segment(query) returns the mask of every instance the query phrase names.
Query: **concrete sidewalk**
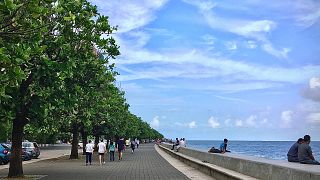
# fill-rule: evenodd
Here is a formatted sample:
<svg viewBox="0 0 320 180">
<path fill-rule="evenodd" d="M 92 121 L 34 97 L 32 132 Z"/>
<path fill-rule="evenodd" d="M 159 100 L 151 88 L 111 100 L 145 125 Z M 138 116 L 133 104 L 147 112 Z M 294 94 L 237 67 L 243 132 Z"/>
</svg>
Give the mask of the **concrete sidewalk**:
<svg viewBox="0 0 320 180">
<path fill-rule="evenodd" d="M 85 157 L 82 155 L 80 159 L 74 160 L 69 160 L 66 156 L 56 159 L 40 161 L 40 162 L 24 165 L 24 174 L 31 179 L 118 179 L 138 180 L 149 179 L 164 179 L 168 180 L 172 179 L 189 179 L 189 178 L 176 169 L 158 154 L 154 147 L 154 144 L 141 144 L 132 155 L 129 149 L 124 152 L 123 160 L 118 162 L 117 157 L 115 162 L 106 161 L 105 165 L 99 166 L 97 153 L 93 155 L 93 165 L 85 166 Z M 0 179 L 6 177 L 8 173 L 8 169 L 0 170 Z"/>
</svg>

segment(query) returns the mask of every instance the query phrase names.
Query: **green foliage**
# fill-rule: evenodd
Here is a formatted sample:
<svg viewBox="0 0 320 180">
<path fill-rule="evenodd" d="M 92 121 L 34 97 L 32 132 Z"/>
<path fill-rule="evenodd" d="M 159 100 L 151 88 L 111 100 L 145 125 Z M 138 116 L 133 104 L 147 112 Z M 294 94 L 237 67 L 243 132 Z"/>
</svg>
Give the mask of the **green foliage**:
<svg viewBox="0 0 320 180">
<path fill-rule="evenodd" d="M 115 77 L 118 73 L 114 71 L 114 64 L 110 64 L 109 60 L 117 57 L 120 53 L 112 34 L 117 29 L 109 24 L 108 17 L 98 13 L 97 8 L 85 0 L 45 0 L 41 1 L 35 0 L 5 0 L 0 2 L 0 126 L 1 130 L 0 139 L 7 139 L 12 129 L 12 122 L 19 122 L 24 129 L 25 138 L 43 143 L 54 142 L 56 138 L 61 137 L 68 139 L 71 124 L 77 123 L 91 135 L 106 136 L 110 138 L 124 137 L 157 138 L 162 136 L 139 118 L 131 113 L 123 92 L 115 86 Z"/>
</svg>

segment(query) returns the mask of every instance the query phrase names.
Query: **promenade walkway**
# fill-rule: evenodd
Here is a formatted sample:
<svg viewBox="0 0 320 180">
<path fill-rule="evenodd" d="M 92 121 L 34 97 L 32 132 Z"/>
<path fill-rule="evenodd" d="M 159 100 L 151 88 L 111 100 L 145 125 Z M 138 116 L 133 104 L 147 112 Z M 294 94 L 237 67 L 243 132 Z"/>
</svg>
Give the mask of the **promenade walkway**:
<svg viewBox="0 0 320 180">
<path fill-rule="evenodd" d="M 170 180 L 189 179 L 188 177 L 176 169 L 163 158 L 159 154 L 155 149 L 154 144 L 142 144 L 132 155 L 130 149 L 125 151 L 122 162 L 117 160 L 113 162 L 107 161 L 105 165 L 100 166 L 98 162 L 98 158 L 97 154 L 94 154 L 93 165 L 85 166 L 85 157 L 82 155 L 80 159 L 74 160 L 69 160 L 66 156 L 59 158 L 41 161 L 34 163 L 24 165 L 24 174 L 28 177 L 34 179 L 87 179 L 125 179 L 132 180 L 155 179 Z M 2 169 L 0 172 L 0 179 L 6 177 L 9 169 Z"/>
</svg>

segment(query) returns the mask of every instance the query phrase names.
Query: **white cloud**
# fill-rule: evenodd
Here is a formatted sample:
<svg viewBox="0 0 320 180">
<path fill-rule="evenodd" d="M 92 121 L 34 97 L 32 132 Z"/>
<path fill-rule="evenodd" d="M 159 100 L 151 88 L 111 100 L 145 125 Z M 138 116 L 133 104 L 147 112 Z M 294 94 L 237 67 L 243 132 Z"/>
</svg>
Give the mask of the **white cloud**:
<svg viewBox="0 0 320 180">
<path fill-rule="evenodd" d="M 228 126 L 230 125 L 231 119 L 226 119 L 224 122 L 225 125 Z"/>
<path fill-rule="evenodd" d="M 305 27 L 309 27 L 319 22 L 320 16 L 320 2 L 315 0 L 282 0 L 280 1 L 276 0 L 262 1 L 251 0 L 247 1 L 239 1 L 236 6 L 228 1 L 220 1 L 217 7 L 225 9 L 223 10 L 239 11 L 243 13 L 252 13 L 252 9 L 256 15 L 255 9 L 259 9 L 259 16 L 263 16 L 267 15 L 271 13 L 276 15 L 278 19 L 285 19 L 286 21 L 291 20 L 296 21 L 296 25 Z M 263 7 L 263 9 L 260 8 Z M 290 7 L 290 9 L 287 8 Z"/>
<path fill-rule="evenodd" d="M 255 49 L 257 46 L 256 41 L 255 41 L 250 40 L 246 42 L 246 47 L 250 49 Z"/>
<path fill-rule="evenodd" d="M 309 82 L 309 86 L 311 89 L 315 88 L 319 88 L 320 86 L 320 78 L 318 77 L 312 77 Z"/>
<path fill-rule="evenodd" d="M 196 127 L 197 127 L 196 123 L 197 122 L 193 121 L 189 123 L 188 126 L 188 127 L 192 129 Z"/>
<path fill-rule="evenodd" d="M 311 76 L 313 76 L 320 71 L 320 66 L 307 66 L 296 68 L 285 68 L 256 65 L 213 56 L 206 53 L 200 50 L 192 50 L 178 51 L 172 50 L 169 52 L 154 52 L 143 49 L 133 49 L 127 48 L 121 59 L 117 59 L 117 64 L 120 65 L 146 63 L 158 62 L 157 67 L 150 69 L 144 69 L 132 71 L 132 74 L 118 76 L 118 80 L 123 81 L 138 79 L 144 79 L 167 78 L 176 77 L 199 78 L 207 78 L 214 77 L 229 76 L 234 79 L 253 80 L 263 80 L 275 82 L 282 82 L 299 83 L 304 82 Z M 167 70 L 164 74 L 162 66 Z"/>
<path fill-rule="evenodd" d="M 205 34 L 207 35 L 202 36 L 203 41 L 204 39 L 205 44 L 209 45 L 213 45 L 215 43 L 216 39 L 215 37 L 209 34 Z"/>
<path fill-rule="evenodd" d="M 236 127 L 242 127 L 243 125 L 243 124 L 242 120 L 236 120 L 235 123 Z"/>
<path fill-rule="evenodd" d="M 314 25 L 315 23 L 319 21 L 320 17 L 320 7 L 319 3 L 314 2 L 314 4 L 310 4 L 309 7 L 305 8 L 308 12 L 301 13 L 296 19 L 299 25 L 307 27 Z"/>
<path fill-rule="evenodd" d="M 277 26 L 276 22 L 269 20 L 265 19 L 261 20 L 252 20 L 238 19 L 237 17 L 233 18 L 229 17 L 230 18 L 225 18 L 213 13 L 214 11 L 215 4 L 209 1 L 205 3 L 202 1 L 183 1 L 189 4 L 191 4 L 199 8 L 200 13 L 203 15 L 208 24 L 211 28 L 233 33 L 238 35 L 249 39 L 253 39 L 262 43 L 262 49 L 268 53 L 279 58 L 287 58 L 287 55 L 290 50 L 289 48 L 282 48 L 282 50 L 275 49 L 272 45 L 267 38 L 267 34 L 274 30 Z M 232 46 L 233 50 L 237 46 Z M 207 5 L 211 3 L 213 5 Z"/>
<path fill-rule="evenodd" d="M 184 2 L 195 6 L 202 10 L 210 10 L 214 8 L 217 4 L 212 1 L 202 1 L 186 0 L 181 0 Z"/>
<path fill-rule="evenodd" d="M 226 48 L 229 50 L 237 50 L 237 43 L 233 41 L 229 41 L 225 43 Z"/>
<path fill-rule="evenodd" d="M 310 113 L 311 112 L 319 112 L 320 110 L 320 103 L 312 101 L 308 101 L 303 103 L 302 103 L 298 106 L 298 110 L 302 112 Z"/>
<path fill-rule="evenodd" d="M 215 117 L 211 116 L 208 121 L 209 126 L 213 128 L 217 128 L 220 127 L 220 123 L 218 121 Z"/>
<path fill-rule="evenodd" d="M 282 127 L 290 127 L 291 125 L 293 114 L 294 114 L 293 111 L 287 110 L 285 111 L 284 111 L 281 113 Z"/>
<path fill-rule="evenodd" d="M 257 120 L 257 116 L 256 115 L 252 115 L 246 119 L 246 125 L 250 127 L 255 127 L 256 126 L 256 122 L 255 121 Z"/>
<path fill-rule="evenodd" d="M 311 113 L 306 117 L 307 121 L 307 122 L 312 123 L 320 123 L 320 112 L 316 113 Z"/>
<path fill-rule="evenodd" d="M 248 103 L 249 101 L 243 99 L 230 97 L 221 96 L 215 95 L 217 96 L 213 96 L 216 97 L 220 99 L 231 101 L 242 102 Z"/>
<path fill-rule="evenodd" d="M 132 1 L 122 0 L 110 1 L 106 2 L 103 0 L 93 0 L 94 4 L 98 5 L 100 11 L 104 14 L 110 16 L 110 21 L 112 25 L 118 25 L 118 29 L 117 33 L 122 33 L 130 31 L 146 25 L 155 19 L 154 15 L 155 11 L 161 8 L 166 4 L 167 0 L 152 0 Z"/>
<path fill-rule="evenodd" d="M 320 78 L 318 77 L 314 77 L 309 80 L 309 87 L 302 90 L 302 96 L 308 99 L 318 102 L 320 102 Z"/>
<path fill-rule="evenodd" d="M 159 116 L 155 116 L 151 122 L 151 124 L 150 124 L 152 128 L 157 128 L 161 125 L 160 124 Z"/>
<path fill-rule="evenodd" d="M 268 121 L 270 121 L 266 118 L 264 118 L 261 122 L 262 125 L 268 124 Z"/>
<path fill-rule="evenodd" d="M 192 129 L 197 127 L 197 123 L 194 121 L 192 121 L 188 123 L 175 122 L 174 124 L 178 126 L 185 127 Z"/>
<path fill-rule="evenodd" d="M 279 58 L 287 58 L 287 54 L 292 50 L 288 48 L 282 48 L 282 50 L 276 50 L 272 45 L 270 42 L 265 42 L 262 46 L 263 49 L 270 54 Z"/>
</svg>

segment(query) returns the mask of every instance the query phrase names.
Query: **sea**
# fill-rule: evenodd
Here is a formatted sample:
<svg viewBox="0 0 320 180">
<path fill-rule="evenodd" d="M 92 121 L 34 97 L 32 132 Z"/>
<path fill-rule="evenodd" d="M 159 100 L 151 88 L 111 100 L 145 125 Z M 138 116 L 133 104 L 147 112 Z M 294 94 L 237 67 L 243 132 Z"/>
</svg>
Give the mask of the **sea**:
<svg viewBox="0 0 320 180">
<path fill-rule="evenodd" d="M 228 143 L 227 149 L 231 151 L 231 153 L 248 155 L 270 159 L 279 160 L 287 160 L 287 153 L 290 148 L 296 141 L 235 141 L 229 140 Z M 211 147 L 219 148 L 220 144 L 224 141 L 210 140 L 187 140 L 187 147 L 190 148 L 207 152 Z M 310 143 L 311 149 L 312 147 L 313 154 L 316 160 L 320 161 L 320 141 L 313 141 Z"/>
</svg>

